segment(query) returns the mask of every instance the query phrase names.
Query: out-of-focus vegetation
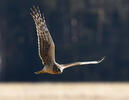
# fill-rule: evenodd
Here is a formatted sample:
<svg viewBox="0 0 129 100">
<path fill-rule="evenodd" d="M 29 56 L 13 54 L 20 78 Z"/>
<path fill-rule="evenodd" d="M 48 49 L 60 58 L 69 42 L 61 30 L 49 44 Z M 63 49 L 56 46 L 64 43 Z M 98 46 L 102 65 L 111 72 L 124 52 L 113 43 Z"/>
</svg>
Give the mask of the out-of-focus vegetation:
<svg viewBox="0 0 129 100">
<path fill-rule="evenodd" d="M 20 100 L 57 100 L 59 99 L 64 100 L 95 100 L 128 100 L 129 96 L 128 94 L 129 92 L 129 84 L 127 83 L 8 83 L 10 84 L 6 83 L 2 84 L 1 82 L 0 87 L 0 99 L 3 100 L 16 100 L 20 98 Z"/>
<path fill-rule="evenodd" d="M 129 71 L 129 0 L 20 0 L 1 0 L 0 3 L 0 65 L 0 80 L 3 81 L 57 81 L 128 81 Z M 39 6 L 42 13 L 44 13 L 49 30 L 55 42 L 56 46 L 56 56 L 57 62 L 62 63 L 69 63 L 74 61 L 97 60 L 101 57 L 106 56 L 106 58 L 104 62 L 98 65 L 91 65 L 79 67 L 70 68 L 64 71 L 63 75 L 49 75 L 45 74 L 37 76 L 33 72 L 40 70 L 44 66 L 42 66 L 40 58 L 38 56 L 37 42 L 37 38 L 36 34 L 35 27 L 33 20 L 29 13 L 30 9 L 34 5 Z"/>
</svg>

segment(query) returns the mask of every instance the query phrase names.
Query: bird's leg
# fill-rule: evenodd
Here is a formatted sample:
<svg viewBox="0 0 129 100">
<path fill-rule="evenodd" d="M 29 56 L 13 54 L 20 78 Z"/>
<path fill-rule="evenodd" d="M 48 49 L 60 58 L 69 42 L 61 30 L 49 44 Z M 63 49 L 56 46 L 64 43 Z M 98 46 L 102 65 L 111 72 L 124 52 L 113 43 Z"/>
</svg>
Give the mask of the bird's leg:
<svg viewBox="0 0 129 100">
<path fill-rule="evenodd" d="M 37 74 L 46 73 L 43 71 L 45 70 L 41 70 L 33 73 Z"/>
</svg>

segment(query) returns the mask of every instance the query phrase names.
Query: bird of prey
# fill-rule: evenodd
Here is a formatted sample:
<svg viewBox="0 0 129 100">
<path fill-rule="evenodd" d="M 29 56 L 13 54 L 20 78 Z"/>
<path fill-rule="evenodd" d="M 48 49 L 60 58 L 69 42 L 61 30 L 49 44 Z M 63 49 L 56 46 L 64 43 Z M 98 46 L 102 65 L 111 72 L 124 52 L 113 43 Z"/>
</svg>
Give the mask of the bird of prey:
<svg viewBox="0 0 129 100">
<path fill-rule="evenodd" d="M 92 61 L 80 62 L 76 62 L 69 64 L 58 64 L 55 60 L 55 45 L 48 29 L 46 24 L 44 16 L 42 16 L 40 12 L 39 7 L 34 7 L 30 9 L 32 10 L 31 11 L 30 13 L 35 23 L 36 27 L 37 34 L 38 40 L 38 45 L 39 55 L 42 61 L 43 66 L 44 65 L 43 69 L 37 72 L 34 73 L 37 74 L 45 73 L 54 74 L 60 74 L 64 71 L 63 70 L 69 67 L 80 65 L 95 64 L 97 64 L 103 61 L 104 60 L 104 56 L 101 60 L 96 61 Z"/>
</svg>

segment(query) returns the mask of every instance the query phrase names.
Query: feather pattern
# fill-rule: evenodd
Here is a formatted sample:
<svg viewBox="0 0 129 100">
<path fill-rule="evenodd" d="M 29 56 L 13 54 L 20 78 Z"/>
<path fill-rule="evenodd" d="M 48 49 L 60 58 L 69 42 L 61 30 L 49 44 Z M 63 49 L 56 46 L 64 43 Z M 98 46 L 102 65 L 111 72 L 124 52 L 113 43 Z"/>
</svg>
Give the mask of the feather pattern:
<svg viewBox="0 0 129 100">
<path fill-rule="evenodd" d="M 32 8 L 31 9 L 31 13 L 30 13 L 33 18 L 34 22 L 35 22 L 36 28 L 38 39 L 38 45 L 39 55 L 42 60 L 42 62 L 44 65 L 48 65 L 52 63 L 53 61 L 54 63 L 55 57 L 55 46 L 51 36 L 47 27 L 44 16 L 42 17 L 38 6 L 37 9 L 34 7 Z"/>
</svg>

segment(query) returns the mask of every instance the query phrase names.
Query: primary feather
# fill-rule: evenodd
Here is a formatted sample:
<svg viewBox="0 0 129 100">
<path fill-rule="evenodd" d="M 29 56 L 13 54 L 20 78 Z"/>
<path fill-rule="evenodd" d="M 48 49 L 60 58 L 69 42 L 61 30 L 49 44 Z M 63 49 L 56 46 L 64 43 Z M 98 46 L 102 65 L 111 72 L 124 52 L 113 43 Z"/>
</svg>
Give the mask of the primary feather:
<svg viewBox="0 0 129 100">
<path fill-rule="evenodd" d="M 31 14 L 34 20 L 36 27 L 37 34 L 38 38 L 38 45 L 39 55 L 42 60 L 42 61 L 44 65 L 48 64 L 48 65 L 52 63 L 55 59 L 55 46 L 51 36 L 47 27 L 46 24 L 44 17 L 44 15 L 42 18 L 39 8 L 36 9 L 34 6 L 32 10 L 31 8 Z"/>
</svg>

